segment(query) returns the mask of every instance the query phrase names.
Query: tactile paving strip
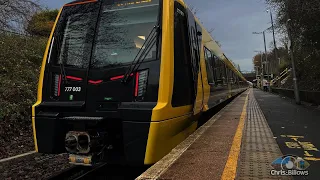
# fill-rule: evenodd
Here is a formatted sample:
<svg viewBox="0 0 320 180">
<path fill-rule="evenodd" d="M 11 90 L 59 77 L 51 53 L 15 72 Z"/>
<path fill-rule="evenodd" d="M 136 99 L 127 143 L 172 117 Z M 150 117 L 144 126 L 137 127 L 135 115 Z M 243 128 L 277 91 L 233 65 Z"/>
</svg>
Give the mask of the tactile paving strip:
<svg viewBox="0 0 320 180">
<path fill-rule="evenodd" d="M 237 170 L 237 180 L 250 180 L 273 179 L 291 179 L 290 177 L 278 176 L 271 176 L 270 172 L 272 169 L 271 164 L 275 159 L 282 156 L 282 154 L 276 142 L 265 118 L 260 108 L 257 103 L 252 91 L 249 96 L 249 101 L 247 109 L 247 117 L 243 134 L 242 144 L 240 157 Z"/>
</svg>

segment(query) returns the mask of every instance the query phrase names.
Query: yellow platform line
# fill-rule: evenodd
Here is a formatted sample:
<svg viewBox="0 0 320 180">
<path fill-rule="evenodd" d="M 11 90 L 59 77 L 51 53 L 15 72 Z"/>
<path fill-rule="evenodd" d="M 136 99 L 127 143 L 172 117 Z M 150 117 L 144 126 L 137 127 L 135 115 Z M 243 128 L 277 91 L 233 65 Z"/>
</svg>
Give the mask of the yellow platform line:
<svg viewBox="0 0 320 180">
<path fill-rule="evenodd" d="M 247 111 L 248 97 L 248 96 L 251 92 L 252 94 L 251 89 L 246 98 L 240 118 L 238 126 L 233 141 L 230 152 L 229 153 L 228 159 L 224 169 L 223 173 L 221 177 L 221 180 L 234 180 L 236 176 L 237 165 L 238 163 L 238 159 L 240 152 L 242 137 L 243 133 L 244 125 L 246 118 Z"/>
</svg>

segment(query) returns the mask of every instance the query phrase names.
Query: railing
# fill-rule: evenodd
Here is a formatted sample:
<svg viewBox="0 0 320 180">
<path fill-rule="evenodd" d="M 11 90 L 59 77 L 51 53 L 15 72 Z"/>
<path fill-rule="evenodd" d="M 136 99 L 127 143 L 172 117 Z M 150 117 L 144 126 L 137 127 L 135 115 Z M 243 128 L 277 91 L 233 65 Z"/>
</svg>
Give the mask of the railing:
<svg viewBox="0 0 320 180">
<path fill-rule="evenodd" d="M 279 76 L 275 77 L 271 82 L 271 86 L 274 84 L 278 84 L 276 83 L 280 81 L 281 84 L 284 84 L 287 80 L 291 74 L 290 73 L 292 69 L 287 68 L 282 72 L 281 72 Z"/>
</svg>

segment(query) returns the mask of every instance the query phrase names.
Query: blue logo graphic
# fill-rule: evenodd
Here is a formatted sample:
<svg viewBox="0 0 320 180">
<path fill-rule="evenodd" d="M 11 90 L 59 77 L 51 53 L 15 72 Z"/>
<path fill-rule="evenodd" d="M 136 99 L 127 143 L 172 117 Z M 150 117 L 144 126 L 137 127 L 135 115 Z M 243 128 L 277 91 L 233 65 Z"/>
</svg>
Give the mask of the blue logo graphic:
<svg viewBox="0 0 320 180">
<path fill-rule="evenodd" d="M 283 170 L 298 170 L 302 171 L 307 169 L 310 165 L 307 161 L 300 157 L 293 155 L 288 155 L 277 158 L 274 162 L 272 162 L 271 166 L 276 170 L 278 171 Z"/>
</svg>

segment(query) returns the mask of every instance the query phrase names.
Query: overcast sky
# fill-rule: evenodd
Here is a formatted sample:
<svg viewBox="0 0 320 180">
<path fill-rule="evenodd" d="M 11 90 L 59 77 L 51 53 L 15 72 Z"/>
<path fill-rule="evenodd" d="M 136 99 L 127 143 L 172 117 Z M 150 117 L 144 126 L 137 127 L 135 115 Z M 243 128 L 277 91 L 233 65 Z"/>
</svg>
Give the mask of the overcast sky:
<svg viewBox="0 0 320 180">
<path fill-rule="evenodd" d="M 240 64 L 241 70 L 249 71 L 253 70 L 252 59 L 256 53 L 253 51 L 259 51 L 264 50 L 263 39 L 262 35 L 253 35 L 252 32 L 255 31 L 260 32 L 271 26 L 269 14 L 265 11 L 267 7 L 264 0 L 186 0 L 190 6 L 196 7 L 197 11 L 196 15 L 207 29 L 207 30 L 214 29 L 212 33 L 215 39 L 222 44 L 222 49 L 227 56 L 237 64 Z M 43 5 L 49 8 L 59 8 L 64 4 L 71 1 L 69 0 L 39 0 Z M 269 45 L 272 40 L 272 34 L 266 34 L 267 46 L 269 50 Z"/>
</svg>

